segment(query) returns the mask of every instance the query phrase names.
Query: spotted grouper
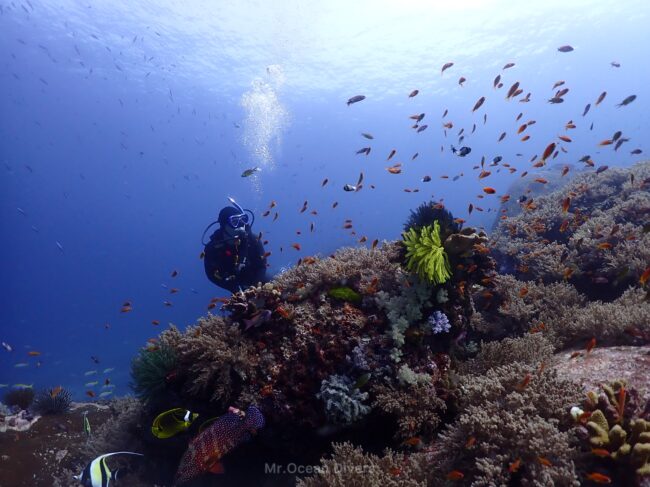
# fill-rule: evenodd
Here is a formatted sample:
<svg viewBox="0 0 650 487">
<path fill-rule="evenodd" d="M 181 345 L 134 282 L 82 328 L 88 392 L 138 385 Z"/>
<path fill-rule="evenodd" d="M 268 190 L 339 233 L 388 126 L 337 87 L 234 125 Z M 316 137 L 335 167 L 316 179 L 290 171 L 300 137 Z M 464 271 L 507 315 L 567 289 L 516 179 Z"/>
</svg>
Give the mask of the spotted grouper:
<svg viewBox="0 0 650 487">
<path fill-rule="evenodd" d="M 260 410 L 256 406 L 252 405 L 247 408 L 245 413 L 234 408 L 230 408 L 229 412 L 220 417 L 211 425 L 192 440 L 182 458 L 176 474 L 175 485 L 182 484 L 191 480 L 206 472 L 220 473 L 224 471 L 221 462 L 221 458 L 241 444 L 249 440 L 260 429 L 264 426 L 265 420 Z"/>
</svg>

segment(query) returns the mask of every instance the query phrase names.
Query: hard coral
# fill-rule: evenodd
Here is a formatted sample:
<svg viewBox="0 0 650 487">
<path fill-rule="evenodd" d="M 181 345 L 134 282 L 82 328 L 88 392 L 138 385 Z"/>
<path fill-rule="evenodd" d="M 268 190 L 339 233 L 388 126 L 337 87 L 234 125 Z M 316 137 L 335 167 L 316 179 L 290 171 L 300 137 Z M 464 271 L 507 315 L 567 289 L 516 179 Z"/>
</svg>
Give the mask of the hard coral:
<svg viewBox="0 0 650 487">
<path fill-rule="evenodd" d="M 632 485 L 635 481 L 635 475 L 639 477 L 650 475 L 650 400 L 646 403 L 644 408 L 635 389 L 628 388 L 624 381 L 616 381 L 610 384 L 603 385 L 601 393 L 589 392 L 586 400 L 582 403 L 585 412 L 576 417 L 577 421 L 582 424 L 578 426 L 579 436 L 585 439 L 583 446 L 585 450 L 589 447 L 597 449 L 600 454 L 590 456 L 588 462 L 590 468 L 608 468 L 608 472 L 617 485 Z"/>
<path fill-rule="evenodd" d="M 587 173 L 579 175 L 567 186 L 547 195 L 535 199 L 535 204 L 519 215 L 502 220 L 492 236 L 495 253 L 504 272 L 511 272 L 520 278 L 548 282 L 565 278 L 574 283 L 578 289 L 591 297 L 610 300 L 621 294 L 629 285 L 634 284 L 650 262 L 650 233 L 643 231 L 650 223 L 650 162 L 644 162 L 627 169 L 617 168 L 599 174 Z M 568 211 L 564 212 L 562 203 L 568 198 L 569 203 Z"/>
<path fill-rule="evenodd" d="M 252 344 L 244 339 L 238 326 L 219 317 L 212 316 L 200 319 L 197 325 L 189 327 L 181 337 L 175 349 L 178 357 L 179 366 L 183 369 L 185 375 L 190 378 L 185 388 L 189 395 L 199 398 L 203 398 L 219 403 L 223 408 L 229 405 L 245 380 L 249 378 L 256 361 L 254 348 Z"/>
<path fill-rule="evenodd" d="M 314 476 L 301 479 L 297 482 L 299 487 L 340 487 L 344 486 L 367 487 L 427 487 L 429 478 L 419 463 L 414 462 L 406 455 L 389 450 L 382 457 L 372 454 L 364 453 L 362 449 L 349 443 L 333 444 L 333 453 L 330 459 L 322 458 L 320 466 L 314 468 Z"/>
<path fill-rule="evenodd" d="M 325 406 L 325 411 L 329 420 L 336 424 L 343 424 L 348 425 L 354 423 L 370 412 L 370 407 L 363 403 L 368 397 L 368 393 L 362 392 L 356 387 L 354 383 L 349 377 L 341 375 L 333 375 L 328 378 L 323 380 L 317 397 L 322 400 Z"/>
<path fill-rule="evenodd" d="M 374 388 L 373 393 L 375 397 L 373 407 L 382 413 L 394 417 L 398 426 L 396 434 L 396 438 L 401 441 L 417 436 L 425 438 L 431 438 L 441 423 L 441 417 L 447 409 L 445 401 L 440 396 L 434 384 L 430 382 L 410 385 L 379 385 Z"/>
<path fill-rule="evenodd" d="M 551 343 L 560 348 L 587 341 L 596 336 L 599 344 L 635 344 L 646 334 L 650 333 L 650 302 L 646 298 L 646 294 L 641 288 L 630 288 L 613 302 L 589 301 L 570 284 L 565 282 L 548 284 L 518 281 L 515 277 L 505 275 L 494 279 L 495 287 L 492 293 L 495 297 L 485 302 L 481 309 L 482 332 L 496 336 L 519 335 L 530 331 L 542 333 Z M 476 299 L 480 302 L 480 294 Z"/>
<path fill-rule="evenodd" d="M 408 232 L 404 233 L 404 244 L 407 250 L 406 257 L 406 267 L 410 270 L 415 271 L 420 278 L 434 284 L 443 284 L 450 278 L 452 274 L 448 257 L 441 240 L 439 223 L 436 220 L 432 226 L 426 226 L 421 228 L 419 232 L 412 228 Z"/>
<path fill-rule="evenodd" d="M 571 446 L 570 423 L 566 413 L 566 404 L 580 397 L 580 386 L 559 379 L 552 371 L 537 372 L 529 366 L 516 363 L 491 369 L 483 376 L 467 376 L 462 378 L 459 390 L 460 396 L 459 406 L 461 413 L 455 423 L 442 433 L 436 443 L 436 451 L 433 458 L 433 467 L 440 477 L 453 470 L 464 472 L 465 478 L 474 485 L 507 484 L 516 477 L 522 485 L 579 485 L 573 461 L 574 452 Z"/>
</svg>

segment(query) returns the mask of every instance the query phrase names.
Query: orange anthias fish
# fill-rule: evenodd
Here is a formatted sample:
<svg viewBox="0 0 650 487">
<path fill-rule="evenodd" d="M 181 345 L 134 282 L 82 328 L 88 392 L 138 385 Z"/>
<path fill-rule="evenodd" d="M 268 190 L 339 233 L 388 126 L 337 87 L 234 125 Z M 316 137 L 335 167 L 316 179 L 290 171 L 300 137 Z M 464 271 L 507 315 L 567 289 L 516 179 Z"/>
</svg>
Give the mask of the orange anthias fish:
<svg viewBox="0 0 650 487">
<path fill-rule="evenodd" d="M 639 279 L 639 283 L 644 287 L 650 278 L 650 266 L 648 267 L 647 267 Z"/>
<path fill-rule="evenodd" d="M 515 461 L 509 464 L 509 468 L 508 469 L 510 473 L 516 473 L 519 469 L 521 465 L 521 458 L 517 458 Z"/>
<path fill-rule="evenodd" d="M 568 197 L 564 199 L 562 203 L 562 209 L 563 213 L 567 213 L 570 205 L 571 199 Z"/>
<path fill-rule="evenodd" d="M 497 191 L 494 188 L 490 187 L 484 187 L 483 190 L 486 194 L 493 194 Z"/>
<path fill-rule="evenodd" d="M 613 481 L 612 480 L 609 476 L 596 472 L 595 472 L 588 474 L 586 477 L 587 480 L 590 480 L 596 483 L 603 484 L 609 484 Z"/>
<path fill-rule="evenodd" d="M 221 458 L 252 437 L 258 430 L 264 427 L 265 421 L 263 415 L 256 406 L 249 406 L 245 413 L 233 408 L 226 414 L 220 417 L 204 431 L 196 436 L 190 443 L 180 462 L 176 475 L 175 484 L 182 484 L 197 477 L 206 472 L 223 473 L 223 467 L 220 462 Z"/>
<path fill-rule="evenodd" d="M 461 471 L 457 470 L 451 470 L 445 477 L 449 480 L 460 480 L 464 478 L 464 474 Z"/>
<path fill-rule="evenodd" d="M 40 356 L 41 354 L 41 352 L 35 351 L 29 351 L 28 354 L 30 356 Z"/>
<path fill-rule="evenodd" d="M 587 343 L 586 348 L 587 353 L 590 353 L 596 345 L 596 338 L 594 337 Z"/>
<path fill-rule="evenodd" d="M 526 375 L 520 384 L 518 384 L 517 389 L 517 390 L 522 391 L 526 388 L 528 384 L 529 384 L 532 377 L 530 373 L 527 373 Z"/>
<path fill-rule="evenodd" d="M 607 449 L 601 448 L 592 448 L 591 452 L 595 455 L 602 458 L 609 457 L 610 457 L 610 453 Z"/>
</svg>

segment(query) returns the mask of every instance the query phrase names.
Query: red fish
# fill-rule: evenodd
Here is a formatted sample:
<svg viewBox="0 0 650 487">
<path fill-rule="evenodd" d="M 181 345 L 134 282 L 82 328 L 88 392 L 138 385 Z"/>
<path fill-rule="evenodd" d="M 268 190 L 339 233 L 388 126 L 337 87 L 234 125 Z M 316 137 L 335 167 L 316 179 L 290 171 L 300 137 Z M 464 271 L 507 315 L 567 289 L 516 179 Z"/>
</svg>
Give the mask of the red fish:
<svg viewBox="0 0 650 487">
<path fill-rule="evenodd" d="M 245 413 L 233 408 L 226 414 L 220 417 L 210 426 L 191 441 L 179 465 L 176 475 L 175 484 L 182 484 L 197 477 L 206 472 L 223 473 L 223 467 L 220 462 L 221 458 L 252 437 L 265 423 L 263 415 L 256 406 L 249 406 Z"/>
<path fill-rule="evenodd" d="M 593 473 L 590 473 L 586 476 L 587 480 L 590 480 L 596 483 L 603 484 L 609 484 L 613 481 L 612 480 L 609 476 L 596 472 L 591 472 Z"/>
<path fill-rule="evenodd" d="M 639 279 L 639 283 L 643 286 L 647 283 L 650 278 L 650 266 L 648 267 L 647 267 Z"/>
<path fill-rule="evenodd" d="M 587 354 L 589 354 L 593 349 L 596 345 L 596 338 L 594 337 L 587 343 L 586 348 Z"/>
</svg>

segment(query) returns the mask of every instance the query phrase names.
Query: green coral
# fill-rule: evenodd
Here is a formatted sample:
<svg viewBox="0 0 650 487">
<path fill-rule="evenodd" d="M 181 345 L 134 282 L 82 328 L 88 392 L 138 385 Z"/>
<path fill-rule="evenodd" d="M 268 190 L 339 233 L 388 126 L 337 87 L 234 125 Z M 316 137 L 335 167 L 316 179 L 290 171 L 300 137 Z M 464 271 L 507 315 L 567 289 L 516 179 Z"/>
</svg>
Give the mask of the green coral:
<svg viewBox="0 0 650 487">
<path fill-rule="evenodd" d="M 177 365 L 177 355 L 174 349 L 166 345 L 162 345 L 156 349 L 148 347 L 141 349 L 139 355 L 133 359 L 131 367 L 131 374 L 133 381 L 131 387 L 139 398 L 146 402 L 152 402 L 159 398 L 165 390 L 167 385 L 167 377 L 174 369 Z"/>
<path fill-rule="evenodd" d="M 357 303 L 361 301 L 361 295 L 349 287 L 335 287 L 328 290 L 328 295 L 333 298 L 348 302 Z"/>
<path fill-rule="evenodd" d="M 421 228 L 419 232 L 412 228 L 403 234 L 404 239 L 403 242 L 407 249 L 406 258 L 406 268 L 412 271 L 416 271 L 420 278 L 434 284 L 444 284 L 451 276 L 451 269 L 448 256 L 442 244 L 440 233 L 440 224 L 435 220 L 433 226 L 428 225 Z"/>
</svg>

